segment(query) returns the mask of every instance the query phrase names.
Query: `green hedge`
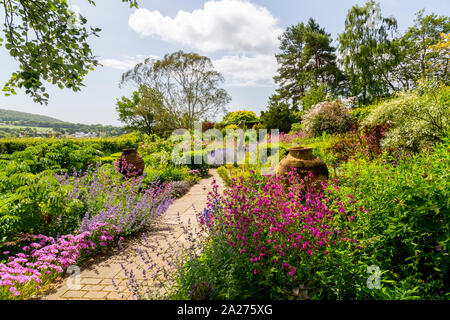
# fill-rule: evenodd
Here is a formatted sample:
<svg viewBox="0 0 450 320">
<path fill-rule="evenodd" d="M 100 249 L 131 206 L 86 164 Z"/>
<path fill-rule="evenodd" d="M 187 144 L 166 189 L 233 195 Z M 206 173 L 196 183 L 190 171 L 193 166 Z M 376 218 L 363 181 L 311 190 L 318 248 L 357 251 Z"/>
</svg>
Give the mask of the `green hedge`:
<svg viewBox="0 0 450 320">
<path fill-rule="evenodd" d="M 137 148 L 142 138 L 141 134 L 137 133 L 132 133 L 118 137 L 98 138 L 82 138 L 78 139 L 74 138 L 67 139 L 45 138 L 8 138 L 0 139 L 0 153 L 5 154 L 11 154 L 17 151 L 22 151 L 29 147 L 44 144 L 59 144 L 69 140 L 80 146 L 96 145 L 97 149 L 107 154 L 119 152 L 126 148 Z"/>
</svg>

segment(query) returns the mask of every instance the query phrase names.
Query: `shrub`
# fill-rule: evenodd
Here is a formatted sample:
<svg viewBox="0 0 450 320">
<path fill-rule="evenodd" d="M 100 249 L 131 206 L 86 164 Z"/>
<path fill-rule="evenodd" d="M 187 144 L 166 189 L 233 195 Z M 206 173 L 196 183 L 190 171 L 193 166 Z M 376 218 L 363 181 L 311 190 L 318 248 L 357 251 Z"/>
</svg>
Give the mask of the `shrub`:
<svg viewBox="0 0 450 320">
<path fill-rule="evenodd" d="M 204 161 L 204 156 L 205 150 L 197 151 L 190 151 L 186 152 L 181 155 L 181 160 L 182 160 L 181 164 L 185 164 L 185 166 L 191 170 L 198 170 L 199 173 L 201 177 L 203 177 L 208 176 L 210 167 L 210 165 Z M 196 157 L 200 159 L 201 159 L 201 163 L 196 164 L 195 159 Z"/>
<path fill-rule="evenodd" d="M 352 158 L 363 158 L 371 160 L 382 153 L 381 146 L 381 141 L 386 134 L 388 126 L 377 125 L 373 127 L 366 127 L 361 130 L 352 129 L 351 131 L 343 135 L 338 136 L 334 139 L 332 144 L 326 148 L 326 152 L 327 152 L 335 156 L 337 161 L 341 162 L 346 161 Z"/>
<path fill-rule="evenodd" d="M 352 123 L 352 117 L 348 109 L 342 104 L 340 100 L 336 100 L 332 102 L 327 102 L 329 101 L 319 103 L 312 107 L 310 109 L 302 118 L 303 128 L 305 132 L 314 137 L 322 135 L 323 132 L 330 134 L 347 132 L 350 128 Z"/>
<path fill-rule="evenodd" d="M 450 87 L 446 86 L 440 86 L 433 82 L 422 80 L 419 84 L 419 88 L 415 91 L 407 93 L 405 92 L 400 93 L 394 98 L 379 104 L 363 122 L 363 126 L 389 125 L 390 129 L 381 143 L 383 149 L 389 151 L 416 152 L 425 146 L 430 146 L 437 142 L 442 141 L 443 137 L 450 131 Z"/>
<path fill-rule="evenodd" d="M 41 289 L 41 285 L 54 278 L 61 273 L 71 265 L 76 263 L 82 257 L 90 254 L 102 247 L 106 246 L 115 240 L 120 231 L 116 226 L 105 223 L 93 225 L 91 230 L 83 232 L 77 235 L 68 234 L 57 238 L 48 237 L 44 235 L 37 235 L 32 237 L 33 241 L 28 245 L 23 247 L 21 252 L 15 255 L 10 255 L 7 264 L 0 263 L 0 299 L 17 299 L 16 297 L 28 298 L 36 291 Z"/>
<path fill-rule="evenodd" d="M 235 182 L 241 178 L 248 179 L 252 176 L 260 176 L 260 169 L 257 165 L 253 165 L 243 164 L 236 166 L 229 164 L 218 168 L 217 171 L 220 177 L 227 187 L 232 186 Z"/>
<path fill-rule="evenodd" d="M 299 143 L 307 136 L 305 132 L 301 131 L 295 131 L 297 132 L 292 131 L 288 134 L 280 133 L 279 136 L 279 141 L 284 144 L 288 144 L 287 145 Z"/>
<path fill-rule="evenodd" d="M 371 105 L 367 106 L 362 105 L 354 108 L 350 111 L 352 115 L 354 123 L 360 124 L 361 123 L 368 117 L 375 107 L 375 105 Z"/>
<path fill-rule="evenodd" d="M 327 86 L 324 84 L 319 85 L 321 86 L 313 85 L 310 90 L 306 91 L 300 101 L 301 103 L 303 113 L 304 112 L 308 111 L 311 107 L 312 106 L 316 105 L 316 104 L 327 100 Z"/>
<path fill-rule="evenodd" d="M 256 123 L 258 124 L 254 124 L 252 127 L 252 129 L 256 130 L 260 130 L 265 129 L 264 125 L 261 123 Z"/>
<path fill-rule="evenodd" d="M 188 169 L 185 167 L 167 167 L 169 168 L 161 169 L 158 171 L 158 175 L 162 182 L 181 181 L 185 180 L 187 178 L 188 172 L 187 174 Z"/>
<path fill-rule="evenodd" d="M 56 207 L 50 213 L 54 214 L 49 222 L 41 219 L 42 215 L 36 214 L 38 222 L 25 215 L 20 217 L 20 222 L 13 231 L 17 234 L 21 231 L 31 232 L 45 230 L 45 234 L 31 237 L 31 241 L 39 238 L 39 243 L 35 242 L 23 247 L 22 251 L 12 256 L 6 246 L 0 245 L 0 262 L 4 256 L 8 257 L 8 262 L 0 263 L 0 297 L 19 296 L 23 291 L 39 289 L 38 285 L 56 273 L 60 273 L 71 264 L 76 263 L 83 253 L 90 254 L 97 248 L 103 247 L 116 240 L 116 236 L 131 234 L 146 227 L 160 217 L 167 209 L 172 202 L 171 189 L 164 184 L 158 186 L 154 184 L 143 189 L 143 177 L 132 178 L 127 181 L 108 164 L 83 173 L 74 172 L 73 176 L 66 175 L 54 177 L 59 188 L 58 193 L 51 190 L 52 195 L 40 203 L 34 198 L 35 203 L 34 208 L 37 213 L 44 212 L 55 206 L 52 199 L 57 196 L 62 199 L 63 208 Z M 58 235 L 55 239 L 47 234 Z M 45 188 L 50 186 L 45 182 Z M 32 222 L 36 225 L 29 226 Z M 5 217 L 2 212 L 1 218 Z"/>
</svg>

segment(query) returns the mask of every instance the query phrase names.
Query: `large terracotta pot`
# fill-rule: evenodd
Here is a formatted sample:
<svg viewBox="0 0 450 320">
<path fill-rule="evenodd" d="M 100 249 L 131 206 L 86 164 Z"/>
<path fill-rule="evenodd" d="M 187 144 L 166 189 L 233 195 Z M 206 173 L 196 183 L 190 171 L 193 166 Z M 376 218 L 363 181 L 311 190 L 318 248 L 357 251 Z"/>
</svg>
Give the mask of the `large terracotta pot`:
<svg viewBox="0 0 450 320">
<path fill-rule="evenodd" d="M 305 176 L 310 172 L 314 173 L 313 174 L 313 182 L 320 181 L 324 181 L 328 180 L 329 176 L 328 168 L 327 167 L 323 160 L 316 156 L 314 156 L 312 152 L 313 148 L 307 147 L 293 147 L 289 149 L 289 153 L 287 157 L 282 160 L 279 164 L 277 172 L 277 176 L 284 177 L 291 169 L 291 167 L 296 168 L 299 173 Z"/>
<path fill-rule="evenodd" d="M 142 174 L 144 170 L 145 166 L 145 165 L 144 161 L 135 148 L 129 148 L 127 149 L 123 149 L 122 156 L 121 154 L 120 160 L 125 162 L 128 164 L 132 164 L 138 171 L 139 169 L 139 174 Z"/>
</svg>

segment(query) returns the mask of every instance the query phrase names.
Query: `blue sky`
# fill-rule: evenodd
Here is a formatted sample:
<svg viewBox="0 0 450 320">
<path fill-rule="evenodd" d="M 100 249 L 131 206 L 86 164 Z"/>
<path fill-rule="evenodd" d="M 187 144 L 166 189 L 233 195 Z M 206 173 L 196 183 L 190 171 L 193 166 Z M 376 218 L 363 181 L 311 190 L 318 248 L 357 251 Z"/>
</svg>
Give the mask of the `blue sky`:
<svg viewBox="0 0 450 320">
<path fill-rule="evenodd" d="M 148 56 L 159 57 L 181 49 L 187 52 L 197 52 L 211 58 L 215 66 L 224 76 L 226 81 L 224 87 L 233 99 L 227 107 L 230 111 L 244 109 L 259 112 L 264 110 L 269 97 L 276 88 L 272 80 L 277 67 L 274 57 L 278 47 L 277 37 L 287 26 L 307 21 L 311 16 L 336 39 L 338 34 L 343 31 L 347 11 L 355 4 L 363 5 L 365 1 L 347 0 L 214 0 L 139 0 L 140 10 L 131 9 L 119 0 L 96 0 L 96 6 L 89 5 L 87 0 L 70 0 L 72 7 L 87 18 L 90 25 L 101 28 L 100 38 L 91 38 L 90 43 L 94 53 L 104 65 L 89 73 L 85 80 L 86 87 L 77 93 L 48 86 L 50 101 L 46 107 L 36 104 L 21 91 L 15 96 L 6 97 L 0 94 L 0 108 L 9 109 L 52 116 L 67 121 L 91 124 L 105 124 L 120 125 L 115 109 L 115 101 L 122 96 L 129 96 L 134 88 L 130 86 L 123 88 L 118 87 L 121 74 Z M 450 16 L 450 0 L 385 0 L 380 2 L 383 16 L 396 16 L 401 33 L 412 25 L 416 12 L 422 9 L 442 15 Z M 0 50 L 0 84 L 5 83 L 18 66 L 2 46 Z"/>
</svg>

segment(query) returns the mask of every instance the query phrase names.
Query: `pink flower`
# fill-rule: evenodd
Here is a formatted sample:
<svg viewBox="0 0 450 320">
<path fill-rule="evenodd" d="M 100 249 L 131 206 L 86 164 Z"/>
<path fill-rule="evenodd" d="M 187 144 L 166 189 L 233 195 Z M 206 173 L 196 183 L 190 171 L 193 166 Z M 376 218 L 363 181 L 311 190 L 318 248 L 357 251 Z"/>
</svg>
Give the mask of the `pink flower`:
<svg viewBox="0 0 450 320">
<path fill-rule="evenodd" d="M 296 268 L 295 267 L 291 267 L 291 271 L 288 273 L 291 277 L 292 276 L 296 273 Z"/>
</svg>

